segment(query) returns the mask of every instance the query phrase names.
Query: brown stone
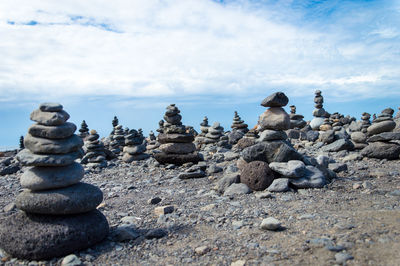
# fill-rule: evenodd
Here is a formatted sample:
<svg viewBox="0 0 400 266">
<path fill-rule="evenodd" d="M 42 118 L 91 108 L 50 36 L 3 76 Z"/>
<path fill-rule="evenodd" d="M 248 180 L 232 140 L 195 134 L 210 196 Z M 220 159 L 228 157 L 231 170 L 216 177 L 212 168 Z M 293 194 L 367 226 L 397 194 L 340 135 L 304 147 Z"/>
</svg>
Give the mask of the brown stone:
<svg viewBox="0 0 400 266">
<path fill-rule="evenodd" d="M 275 179 L 277 174 L 271 170 L 266 162 L 260 161 L 252 161 L 244 166 L 241 172 L 240 182 L 245 184 L 251 189 L 256 191 L 260 191 L 265 189 L 272 184 L 273 180 Z"/>
</svg>

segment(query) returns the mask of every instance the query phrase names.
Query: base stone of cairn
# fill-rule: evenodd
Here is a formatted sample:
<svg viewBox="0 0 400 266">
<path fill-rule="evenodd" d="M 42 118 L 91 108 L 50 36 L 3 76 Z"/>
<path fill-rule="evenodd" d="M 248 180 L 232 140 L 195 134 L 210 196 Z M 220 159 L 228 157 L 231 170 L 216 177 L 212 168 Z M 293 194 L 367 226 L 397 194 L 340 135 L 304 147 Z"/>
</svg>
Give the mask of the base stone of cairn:
<svg viewBox="0 0 400 266">
<path fill-rule="evenodd" d="M 146 150 L 146 144 L 145 139 L 142 134 L 141 134 L 137 131 L 133 129 L 132 129 L 128 131 L 128 135 L 125 136 L 125 146 L 123 149 L 123 153 L 122 160 L 127 163 L 134 161 L 142 160 L 146 159 L 150 157 L 148 154 L 144 153 Z"/>
<path fill-rule="evenodd" d="M 186 127 L 182 125 L 180 111 L 175 105 L 176 104 L 171 104 L 166 108 L 167 110 L 164 116 L 165 121 L 162 126 L 162 132 L 158 136 L 158 142 L 161 144 L 158 149 L 162 152 L 158 153 L 154 153 L 154 157 L 159 163 L 164 164 L 168 163 L 172 164 L 181 165 L 185 163 L 191 162 L 196 163 L 200 160 L 200 155 L 196 152 L 196 148 L 193 143 L 194 137 L 192 133 L 186 133 Z"/>
<path fill-rule="evenodd" d="M 67 122 L 69 115 L 63 109 L 62 105 L 53 103 L 44 103 L 30 115 L 32 120 L 38 123 L 31 126 L 25 139 L 26 148 L 18 154 L 17 158 L 23 166 L 32 166 L 26 169 L 20 180 L 21 185 L 24 190 L 16 197 L 16 206 L 20 211 L 0 220 L 0 247 L 9 254 L 20 259 L 39 260 L 63 256 L 79 250 L 85 249 L 104 239 L 108 235 L 109 225 L 103 214 L 96 209 L 103 199 L 103 194 L 98 188 L 92 185 L 80 182 L 84 175 L 83 167 L 74 161 L 80 154 L 79 150 L 83 144 L 81 138 L 74 134 L 74 125 Z"/>
<path fill-rule="evenodd" d="M 268 108 L 259 118 L 258 125 L 259 137 L 256 144 L 245 148 L 241 153 L 240 164 L 239 168 L 241 171 L 240 182 L 245 183 L 251 190 L 264 190 L 274 183 L 276 184 L 275 180 L 282 178 L 288 179 L 288 184 L 295 188 L 317 188 L 322 187 L 327 184 L 328 178 L 323 174 L 330 171 L 320 166 L 312 166 L 310 161 L 296 151 L 288 140 L 285 131 L 289 129 L 290 125 L 290 118 L 283 108 L 289 101 L 286 95 L 281 92 L 277 92 L 264 99 L 261 105 Z"/>
<path fill-rule="evenodd" d="M 314 99 L 315 107 L 316 108 L 313 112 L 313 115 L 315 117 L 311 120 L 310 125 L 313 131 L 314 130 L 319 130 L 319 128 L 324 122 L 326 117 L 327 119 L 330 115 L 323 107 L 323 97 L 320 90 L 316 90 L 318 91 L 315 91 L 315 95 Z"/>
<path fill-rule="evenodd" d="M 107 166 L 106 156 L 107 157 L 105 146 L 99 139 L 99 136 L 96 131 L 97 130 L 91 130 L 90 133 L 91 134 L 86 137 L 84 144 L 85 155 L 84 156 L 81 160 L 81 164 L 85 164 L 89 167 L 102 168 Z"/>
<path fill-rule="evenodd" d="M 394 141 L 400 141 L 400 132 L 393 132 L 396 126 L 396 124 L 393 119 L 394 110 L 390 108 L 387 108 L 380 113 L 377 118 L 373 120 L 372 125 L 367 128 L 368 141 L 369 145 L 362 150 L 361 153 L 364 156 L 372 158 L 393 160 L 395 159 L 399 159 L 400 153 L 400 145 Z"/>
</svg>

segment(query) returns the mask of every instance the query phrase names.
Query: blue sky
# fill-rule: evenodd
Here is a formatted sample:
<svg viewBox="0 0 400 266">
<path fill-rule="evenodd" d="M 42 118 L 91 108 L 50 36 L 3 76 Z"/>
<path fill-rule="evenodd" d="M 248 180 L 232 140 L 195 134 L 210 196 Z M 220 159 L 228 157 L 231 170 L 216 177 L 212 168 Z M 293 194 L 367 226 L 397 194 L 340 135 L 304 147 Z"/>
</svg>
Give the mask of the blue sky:
<svg viewBox="0 0 400 266">
<path fill-rule="evenodd" d="M 145 132 L 156 129 L 167 105 L 175 102 L 182 111 L 184 123 L 198 128 L 203 116 L 207 115 L 210 122 L 219 121 L 228 130 L 235 110 L 252 127 L 264 109 L 259 104 L 263 98 L 276 91 L 284 91 L 300 113 L 311 119 L 314 91 L 320 88 L 325 98 L 325 107 L 330 112 L 336 111 L 360 118 L 362 112 L 378 113 L 387 106 L 396 110 L 400 105 L 400 1 L 337 1 L 243 0 L 233 1 L 189 0 L 123 0 L 51 1 L 7 0 L 0 3 L 0 147 L 16 147 L 20 135 L 24 135 L 30 123 L 28 114 L 43 101 L 60 101 L 71 115 L 71 121 L 79 124 L 84 119 L 104 137 L 111 131 L 111 121 L 114 115 L 118 116 L 122 125 L 131 128 L 143 128 Z"/>
</svg>

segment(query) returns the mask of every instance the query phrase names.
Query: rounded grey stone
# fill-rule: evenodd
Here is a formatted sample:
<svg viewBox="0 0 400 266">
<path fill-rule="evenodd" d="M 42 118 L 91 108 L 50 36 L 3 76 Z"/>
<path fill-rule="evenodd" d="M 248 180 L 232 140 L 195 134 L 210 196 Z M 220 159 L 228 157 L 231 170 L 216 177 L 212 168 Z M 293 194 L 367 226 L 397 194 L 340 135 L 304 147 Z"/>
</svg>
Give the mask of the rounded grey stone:
<svg viewBox="0 0 400 266">
<path fill-rule="evenodd" d="M 45 102 L 47 103 L 42 103 L 39 105 L 39 109 L 44 112 L 58 112 L 62 110 L 63 108 L 63 106 L 61 104 L 57 103 Z"/>
<path fill-rule="evenodd" d="M 84 168 L 78 163 L 74 163 L 68 166 L 54 167 L 33 167 L 29 169 L 21 176 L 20 181 L 22 187 L 28 189 L 36 191 L 37 190 L 41 190 L 59 188 L 66 187 L 78 183 L 84 176 Z"/>
<path fill-rule="evenodd" d="M 24 144 L 27 149 L 36 154 L 64 154 L 76 151 L 83 146 L 83 142 L 81 138 L 75 134 L 68 138 L 62 139 L 50 139 L 34 137 L 28 133 L 24 139 Z"/>
<path fill-rule="evenodd" d="M 109 230 L 109 226 L 107 221 L 103 214 L 97 210 L 77 215 L 59 216 L 29 214 L 21 211 L 0 220 L 0 247 L 14 257 L 30 260 L 41 260 L 64 256 L 80 250 L 86 249 L 103 240 L 108 234 Z"/>
<path fill-rule="evenodd" d="M 31 120 L 43 125 L 51 126 L 55 126 L 60 125 L 66 122 L 69 118 L 70 117 L 68 113 L 63 110 L 62 110 L 58 112 L 44 112 L 39 109 L 35 110 L 31 113 L 30 118 Z"/>
<path fill-rule="evenodd" d="M 287 96 L 282 92 L 277 92 L 275 93 L 274 93 L 269 96 L 262 101 L 261 105 L 265 107 L 281 107 L 286 106 L 289 100 Z"/>
<path fill-rule="evenodd" d="M 393 130 L 396 126 L 396 124 L 394 121 L 390 120 L 386 121 L 381 121 L 383 122 L 374 123 L 370 126 L 367 129 L 368 135 L 373 135 L 385 132 L 389 132 Z"/>
<path fill-rule="evenodd" d="M 76 130 L 76 125 L 72 123 L 68 122 L 58 126 L 46 126 L 38 124 L 34 124 L 29 127 L 28 132 L 30 134 L 33 136 L 37 137 L 53 139 L 62 139 L 67 138 L 73 135 Z"/>
<path fill-rule="evenodd" d="M 79 151 L 63 154 L 35 154 L 31 152 L 27 149 L 23 149 L 17 154 L 16 158 L 22 165 L 27 166 L 63 166 L 72 164 L 80 155 Z"/>
<path fill-rule="evenodd" d="M 93 210 L 103 201 L 103 194 L 100 189 L 92 185 L 84 183 L 79 183 L 68 187 L 56 189 L 39 191 L 32 191 L 28 190 L 24 191 L 17 196 L 15 203 L 18 208 L 29 213 L 46 214 L 58 215 L 84 213 Z"/>
</svg>

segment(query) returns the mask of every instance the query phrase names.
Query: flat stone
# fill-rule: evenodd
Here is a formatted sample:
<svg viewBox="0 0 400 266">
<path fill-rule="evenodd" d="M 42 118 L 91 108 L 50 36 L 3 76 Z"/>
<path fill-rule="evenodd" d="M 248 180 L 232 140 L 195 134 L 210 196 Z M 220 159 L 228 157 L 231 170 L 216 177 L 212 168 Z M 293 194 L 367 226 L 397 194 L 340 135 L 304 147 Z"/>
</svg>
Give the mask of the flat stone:
<svg viewBox="0 0 400 266">
<path fill-rule="evenodd" d="M 30 213 L 59 215 L 83 213 L 93 210 L 103 201 L 103 194 L 100 189 L 92 185 L 84 183 L 79 183 L 68 187 L 56 189 L 39 191 L 34 191 L 26 190 L 20 193 L 16 198 L 16 206 L 20 209 Z"/>
<path fill-rule="evenodd" d="M 350 140 L 346 139 L 339 139 L 332 143 L 321 148 L 321 151 L 326 152 L 337 152 L 343 150 L 354 150 L 354 145 Z"/>
<path fill-rule="evenodd" d="M 58 126 L 46 126 L 39 124 L 34 124 L 29 127 L 28 132 L 30 134 L 35 137 L 47 138 L 52 139 L 62 139 L 67 138 L 72 136 L 76 130 L 76 125 L 72 123 L 68 122 Z"/>
<path fill-rule="evenodd" d="M 280 174 L 284 177 L 291 178 L 297 178 L 302 177 L 305 173 L 305 165 L 302 161 L 298 160 L 292 160 L 288 162 L 273 162 L 269 164 L 269 167 L 274 171 Z"/>
<path fill-rule="evenodd" d="M 278 130 L 269 130 L 267 129 L 261 132 L 259 137 L 257 140 L 257 142 L 265 141 L 280 140 L 285 140 L 289 137 L 287 135 L 284 131 Z"/>
<path fill-rule="evenodd" d="M 70 117 L 68 113 L 63 110 L 58 112 L 44 112 L 39 109 L 37 109 L 32 112 L 30 116 L 30 119 L 42 125 L 51 126 L 56 126 L 61 125 L 67 121 Z"/>
<path fill-rule="evenodd" d="M 72 164 L 80 155 L 80 152 L 77 151 L 69 153 L 61 154 L 35 154 L 31 152 L 27 149 L 22 149 L 16 156 L 17 160 L 24 166 L 64 166 Z"/>
<path fill-rule="evenodd" d="M 306 171 L 304 176 L 298 179 L 289 179 L 290 184 L 294 186 L 299 189 L 312 188 L 321 188 L 327 184 L 327 180 L 322 171 L 321 171 L 317 168 L 313 166 L 306 166 Z"/>
<path fill-rule="evenodd" d="M 199 162 L 201 158 L 200 157 L 198 153 L 184 154 L 173 154 L 159 153 L 155 153 L 153 156 L 159 163 L 164 164 L 170 164 L 181 165 L 185 163 L 191 162 L 195 163 Z"/>
<path fill-rule="evenodd" d="M 196 250 L 194 250 L 197 255 L 203 255 L 207 253 L 211 250 L 208 246 L 201 246 L 196 248 L 194 249 Z"/>
<path fill-rule="evenodd" d="M 278 230 L 281 226 L 281 222 L 275 218 L 271 217 L 270 217 L 263 219 L 260 225 L 260 228 L 263 230 L 269 230 L 273 231 Z"/>
<path fill-rule="evenodd" d="M 381 121 L 383 122 L 374 123 L 370 126 L 367 129 L 368 135 L 374 135 L 385 132 L 389 132 L 393 130 L 396 126 L 396 124 L 394 121 L 390 120 L 388 121 Z"/>
<path fill-rule="evenodd" d="M 289 185 L 289 179 L 287 178 L 278 178 L 274 180 L 273 180 L 272 184 L 266 189 L 270 192 L 286 192 L 290 190 Z"/>
<path fill-rule="evenodd" d="M 150 158 L 150 155 L 145 153 L 140 154 L 132 155 L 128 153 L 124 153 L 122 157 L 122 161 L 127 162 L 125 163 L 130 163 L 134 161 L 146 160 L 146 159 Z"/>
<path fill-rule="evenodd" d="M 58 216 L 30 214 L 20 211 L 13 215 L 0 220 L 0 247 L 14 257 L 29 260 L 41 260 L 64 256 L 80 250 L 86 249 L 101 241 L 107 236 L 109 229 L 108 223 L 105 217 L 97 210 L 77 215 Z"/>
<path fill-rule="evenodd" d="M 47 103 L 42 103 L 39 105 L 39 109 L 44 112 L 58 112 L 63 110 L 63 106 L 61 104 L 57 103 L 45 102 Z"/>
<path fill-rule="evenodd" d="M 82 263 L 81 261 L 76 255 L 72 254 L 63 258 L 62 263 L 61 261 L 61 266 L 78 266 L 82 265 Z"/>
<path fill-rule="evenodd" d="M 163 215 L 172 213 L 175 209 L 173 205 L 169 205 L 167 206 L 163 206 L 157 207 L 154 209 L 154 213 L 157 215 Z"/>
<path fill-rule="evenodd" d="M 140 235 L 138 231 L 131 225 L 121 225 L 114 229 L 113 239 L 118 242 L 121 242 L 133 240 L 134 240 L 141 236 Z"/>
<path fill-rule="evenodd" d="M 392 143 L 378 142 L 372 142 L 366 147 L 362 150 L 361 151 L 361 155 L 367 157 L 372 158 L 383 159 L 394 160 L 399 159 L 400 153 L 400 145 Z"/>
<path fill-rule="evenodd" d="M 164 115 L 164 117 L 165 121 L 171 124 L 179 124 L 181 122 L 182 116 L 179 114 L 175 114 L 177 115 L 167 116 L 169 115 Z"/>
<path fill-rule="evenodd" d="M 162 152 L 169 154 L 188 154 L 193 152 L 196 150 L 196 146 L 192 143 L 168 143 L 164 144 L 161 144 L 159 148 Z"/>
<path fill-rule="evenodd" d="M 137 145 L 135 146 L 126 146 L 123 148 L 123 152 L 126 153 L 130 154 L 131 155 L 135 155 L 140 154 L 146 151 L 146 145 Z"/>
<path fill-rule="evenodd" d="M 157 138 L 158 142 L 162 144 L 167 143 L 189 143 L 194 141 L 194 136 L 191 134 L 161 134 L 163 133 L 159 134 Z"/>
<path fill-rule="evenodd" d="M 240 183 L 235 183 L 226 188 L 223 195 L 225 196 L 231 196 L 248 194 L 252 192 L 252 191 L 246 184 Z"/>
<path fill-rule="evenodd" d="M 158 239 L 163 237 L 167 235 L 169 233 L 165 230 L 160 228 L 156 229 L 149 230 L 145 235 L 145 238 L 148 239 Z"/>
<path fill-rule="evenodd" d="M 240 181 L 240 175 L 237 173 L 232 173 L 230 174 L 225 174 L 222 178 L 218 180 L 216 187 L 216 189 L 219 193 L 223 194 L 227 188 L 231 185 L 235 183 L 239 183 Z"/>
<path fill-rule="evenodd" d="M 267 163 L 262 161 L 253 161 L 244 166 L 244 167 L 241 171 L 240 182 L 245 184 L 251 189 L 256 191 L 260 191 L 265 189 L 270 186 L 273 181 L 277 176 L 269 167 Z"/>
<path fill-rule="evenodd" d="M 258 122 L 261 128 L 260 130 L 262 131 L 266 129 L 279 130 L 286 130 L 290 128 L 290 118 L 289 116 L 283 108 L 279 107 L 272 107 L 268 109 L 264 112 L 264 113 L 260 115 Z"/>
<path fill-rule="evenodd" d="M 287 96 L 282 92 L 277 92 L 272 94 L 266 98 L 261 102 L 261 105 L 265 107 L 281 107 L 286 106 L 289 100 Z"/>
<path fill-rule="evenodd" d="M 48 167 L 39 167 L 41 166 L 31 168 L 24 172 L 20 179 L 21 187 L 32 190 L 42 190 L 49 189 L 60 188 L 72 185 L 77 183 L 83 178 L 84 174 L 84 168 L 78 163 L 74 163 L 68 166 Z"/>
<path fill-rule="evenodd" d="M 341 172 L 349 170 L 348 169 L 347 164 L 343 163 L 332 163 L 328 165 L 329 169 L 337 173 Z"/>
<path fill-rule="evenodd" d="M 336 252 L 335 257 L 336 262 L 342 265 L 345 265 L 347 260 L 353 260 L 354 258 L 353 256 L 347 253 L 337 253 Z"/>
<path fill-rule="evenodd" d="M 28 133 L 24 139 L 24 146 L 28 149 L 33 153 L 38 154 L 64 154 L 76 151 L 83 146 L 83 142 L 81 138 L 75 134 L 70 137 L 65 139 L 50 139 L 34 137 Z"/>
<path fill-rule="evenodd" d="M 178 177 L 180 179 L 186 179 L 201 178 L 206 176 L 206 174 L 205 172 L 201 170 L 196 170 L 198 171 L 190 172 L 184 172 L 179 174 Z"/>
<path fill-rule="evenodd" d="M 385 142 L 393 140 L 400 140 L 400 132 L 384 132 L 370 137 L 368 140 L 368 142 L 374 142 L 381 141 Z"/>
<path fill-rule="evenodd" d="M 242 157 L 246 162 L 257 161 L 263 161 L 268 163 L 275 162 L 286 162 L 292 160 L 302 160 L 302 155 L 297 152 L 293 147 L 289 146 L 289 144 L 283 141 L 271 141 L 269 142 L 262 142 L 246 148 L 241 153 Z"/>
</svg>

